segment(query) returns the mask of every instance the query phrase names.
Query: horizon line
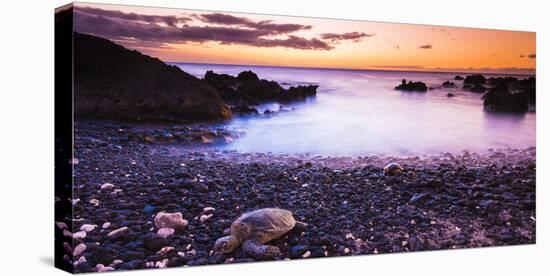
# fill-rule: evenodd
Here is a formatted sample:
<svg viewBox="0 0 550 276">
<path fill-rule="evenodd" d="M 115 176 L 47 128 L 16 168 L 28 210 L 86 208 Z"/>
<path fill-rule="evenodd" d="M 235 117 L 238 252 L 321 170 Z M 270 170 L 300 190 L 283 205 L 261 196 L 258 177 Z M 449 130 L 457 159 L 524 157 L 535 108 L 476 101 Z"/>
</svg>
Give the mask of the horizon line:
<svg viewBox="0 0 550 276">
<path fill-rule="evenodd" d="M 380 66 L 381 68 L 385 68 L 387 69 L 365 68 L 354 68 L 332 67 L 299 66 L 283 65 L 272 65 L 250 64 L 217 63 L 194 62 L 180 61 L 163 61 L 166 63 L 179 63 L 190 64 L 213 65 L 240 66 L 270 67 L 294 68 L 299 69 L 307 69 L 330 70 L 366 71 L 398 72 L 410 72 L 433 73 L 445 73 L 468 74 L 477 74 L 500 75 L 532 76 L 536 76 L 536 68 L 530 69 L 527 68 L 518 70 L 532 70 L 535 72 L 531 73 L 523 72 L 525 73 L 518 72 L 514 73 L 502 71 L 503 72 L 493 72 L 481 71 L 484 69 L 479 69 L 469 70 L 465 69 L 462 71 L 454 71 L 451 69 L 444 69 L 438 70 L 434 68 L 426 68 L 420 67 L 416 70 L 410 67 L 406 71 L 407 67 L 403 67 L 402 66 L 403 70 L 397 69 L 389 69 L 388 67 Z M 488 69 L 491 70 L 505 70 L 505 68 L 499 69 L 500 68 Z"/>
</svg>

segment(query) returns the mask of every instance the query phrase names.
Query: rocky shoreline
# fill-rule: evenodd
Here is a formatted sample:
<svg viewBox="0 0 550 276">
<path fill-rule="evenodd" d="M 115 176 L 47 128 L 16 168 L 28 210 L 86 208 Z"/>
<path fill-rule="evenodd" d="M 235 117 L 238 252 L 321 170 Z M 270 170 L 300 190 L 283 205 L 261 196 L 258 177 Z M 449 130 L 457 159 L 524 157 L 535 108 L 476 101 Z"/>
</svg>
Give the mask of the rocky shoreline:
<svg viewBox="0 0 550 276">
<path fill-rule="evenodd" d="M 164 135 L 162 131 L 124 127 L 118 124 L 95 121 L 77 121 L 75 128 L 74 193 L 74 221 L 57 221 L 56 231 L 73 241 L 65 244 L 67 259 L 73 263 L 76 272 L 123 270 L 153 267 L 171 267 L 256 261 L 240 249 L 228 254 L 214 254 L 212 250 L 214 243 L 237 217 L 244 212 L 266 207 L 277 207 L 291 210 L 296 218 L 309 224 L 303 233 L 293 231 L 269 244 L 279 247 L 283 255 L 279 259 L 292 259 L 493 246 L 536 243 L 535 190 L 536 161 L 535 148 L 492 150 L 485 153 L 468 153 L 405 157 L 379 156 L 347 157 L 326 157 L 306 155 L 276 155 L 264 153 L 248 154 L 221 150 L 202 140 L 206 136 L 223 143 L 235 133 L 210 126 L 190 126 L 176 134 Z M 187 224 L 172 230 L 160 230 L 155 220 L 160 212 L 180 213 Z M 383 166 L 395 161 L 405 169 L 402 173 L 392 176 L 383 175 Z"/>
</svg>

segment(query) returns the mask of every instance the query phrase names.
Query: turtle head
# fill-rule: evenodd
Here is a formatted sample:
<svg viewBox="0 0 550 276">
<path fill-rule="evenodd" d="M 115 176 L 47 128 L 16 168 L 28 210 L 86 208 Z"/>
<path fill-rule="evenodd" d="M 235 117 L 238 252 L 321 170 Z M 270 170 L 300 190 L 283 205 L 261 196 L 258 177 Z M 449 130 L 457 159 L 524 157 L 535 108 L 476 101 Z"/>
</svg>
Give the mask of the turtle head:
<svg viewBox="0 0 550 276">
<path fill-rule="evenodd" d="M 240 241 L 238 237 L 234 235 L 230 235 L 230 236 L 221 237 L 215 242 L 214 249 L 215 252 L 227 253 L 231 252 L 239 247 L 240 243 Z"/>
</svg>

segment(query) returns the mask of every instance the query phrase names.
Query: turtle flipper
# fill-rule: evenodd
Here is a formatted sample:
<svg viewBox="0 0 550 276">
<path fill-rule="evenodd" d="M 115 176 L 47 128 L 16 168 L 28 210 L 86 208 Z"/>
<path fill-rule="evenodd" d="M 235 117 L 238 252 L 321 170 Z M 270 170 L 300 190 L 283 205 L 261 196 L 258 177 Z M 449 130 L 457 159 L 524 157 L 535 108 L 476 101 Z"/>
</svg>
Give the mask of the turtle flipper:
<svg viewBox="0 0 550 276">
<path fill-rule="evenodd" d="M 278 248 L 274 246 L 267 245 L 263 245 L 253 240 L 247 240 L 243 242 L 242 249 L 248 254 L 254 258 L 259 260 L 262 259 L 273 259 L 277 257 L 281 254 L 279 248 Z"/>
<path fill-rule="evenodd" d="M 296 221 L 294 226 L 293 231 L 297 233 L 305 232 L 308 225 L 307 223 L 299 221 Z"/>
</svg>

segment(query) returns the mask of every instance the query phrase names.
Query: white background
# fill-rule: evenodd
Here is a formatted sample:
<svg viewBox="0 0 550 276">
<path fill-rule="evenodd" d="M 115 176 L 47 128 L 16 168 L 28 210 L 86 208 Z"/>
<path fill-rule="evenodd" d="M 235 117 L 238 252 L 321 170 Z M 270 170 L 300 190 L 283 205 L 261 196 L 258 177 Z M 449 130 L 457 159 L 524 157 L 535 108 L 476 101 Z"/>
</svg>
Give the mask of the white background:
<svg viewBox="0 0 550 276">
<path fill-rule="evenodd" d="M 130 0 L 102 1 L 98 2 L 259 13 L 414 23 L 537 31 L 537 142 L 537 245 L 478 249 L 458 250 L 357 257 L 327 258 L 315 260 L 155 270 L 142 270 L 129 275 L 253 275 L 336 275 L 363 274 L 374 275 L 548 275 L 550 254 L 548 215 L 550 196 L 545 186 L 550 178 L 549 163 L 548 136 L 548 101 L 549 77 L 548 55 L 550 15 L 547 1 L 440 1 L 393 1 L 389 0 L 369 1 L 362 0 L 313 1 L 283 0 L 269 1 L 221 0 L 217 1 L 203 0 L 186 1 L 170 0 Z M 24 1 L 2 1 L 0 21 L 0 180 L 0 275 L 59 275 L 64 273 L 53 268 L 53 194 L 54 98 L 53 81 L 54 77 L 53 18 L 54 8 L 68 2 L 58 0 Z"/>
</svg>

